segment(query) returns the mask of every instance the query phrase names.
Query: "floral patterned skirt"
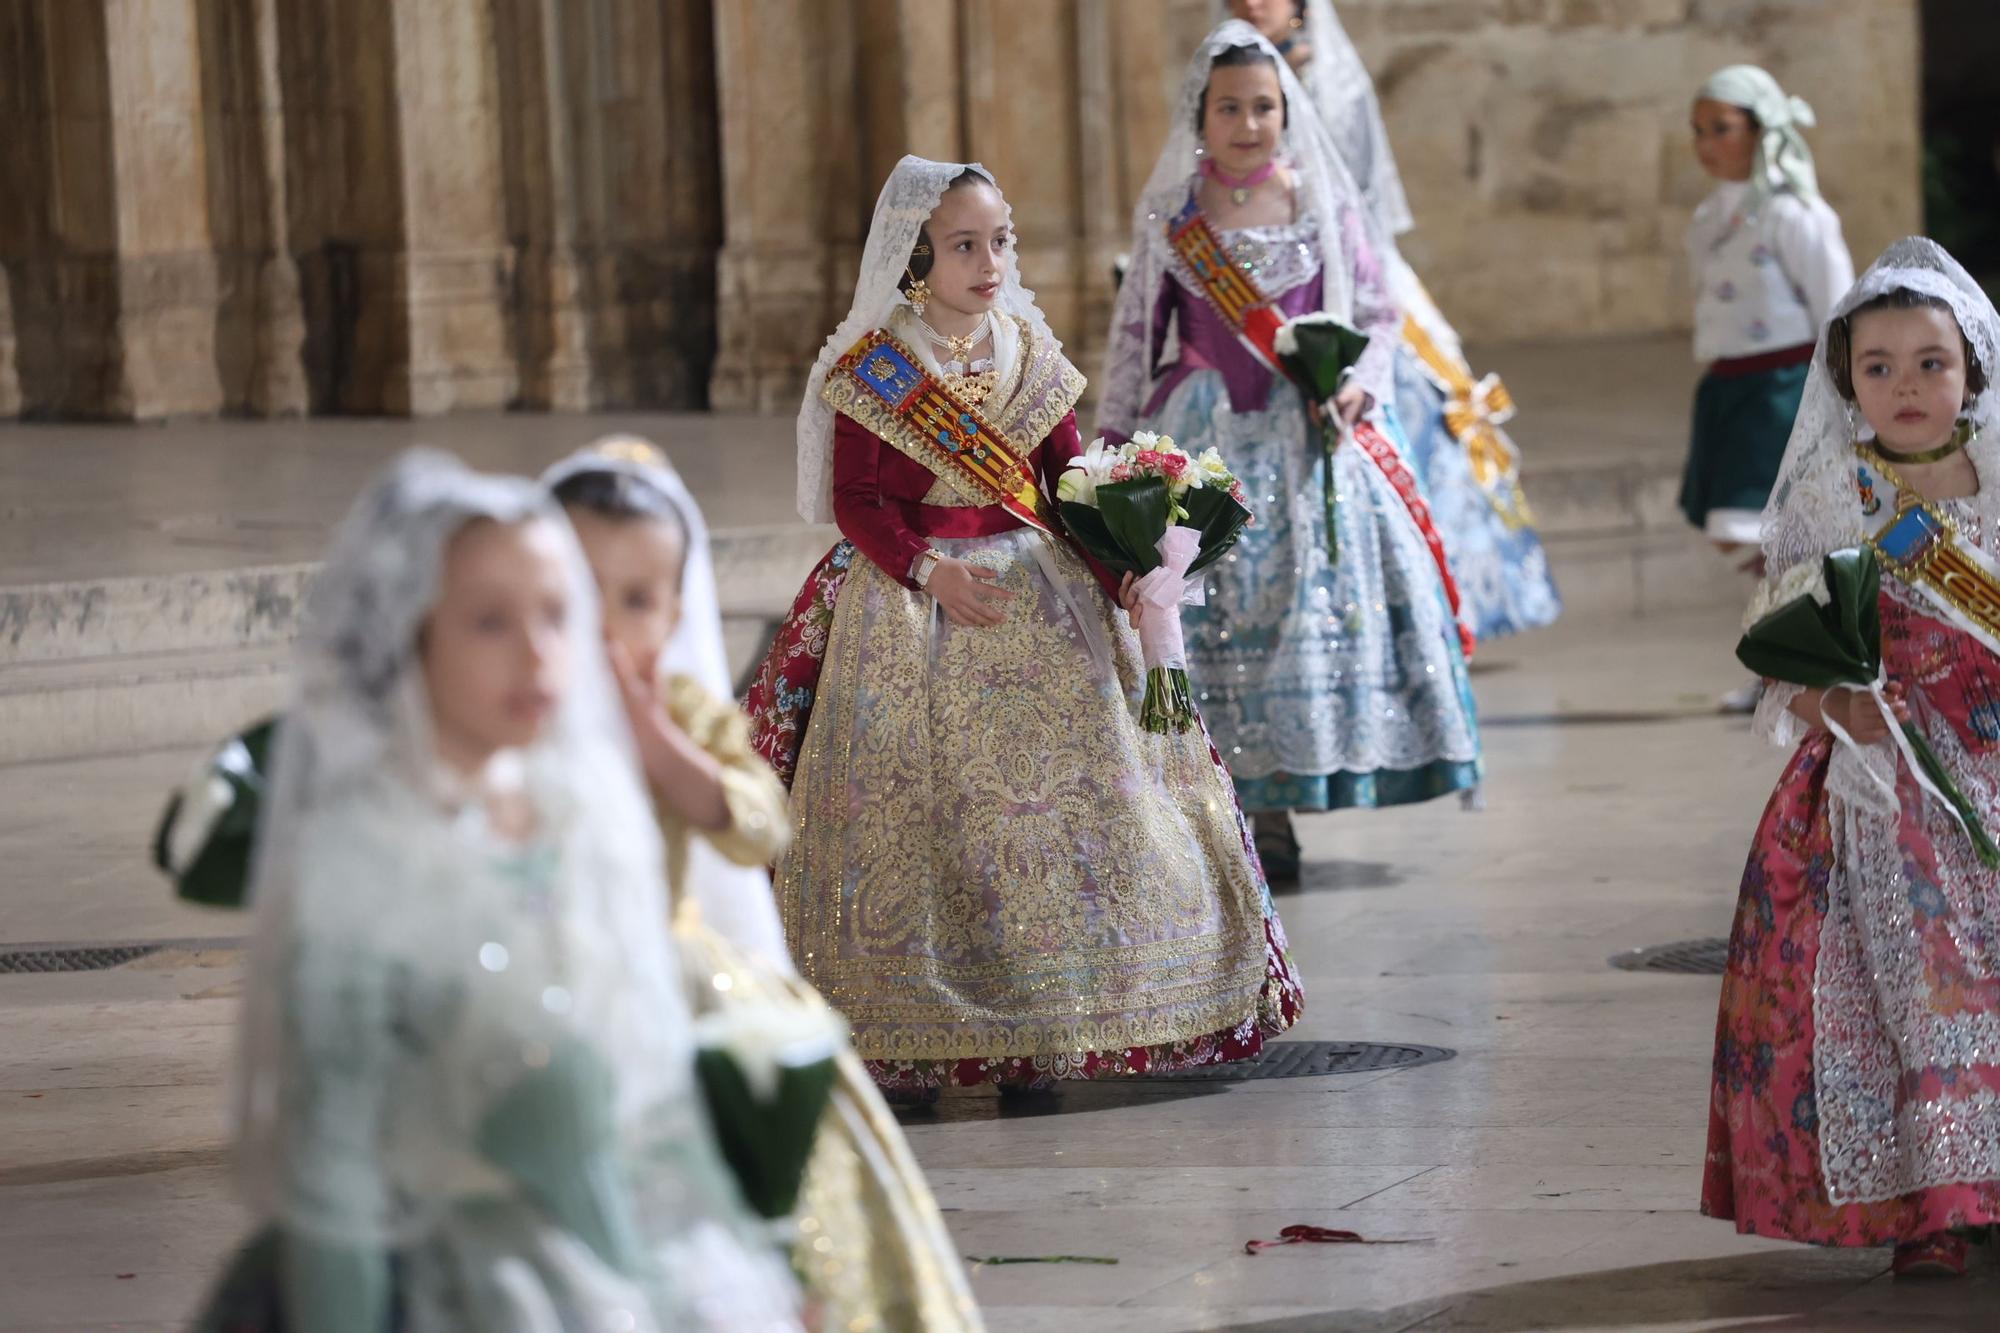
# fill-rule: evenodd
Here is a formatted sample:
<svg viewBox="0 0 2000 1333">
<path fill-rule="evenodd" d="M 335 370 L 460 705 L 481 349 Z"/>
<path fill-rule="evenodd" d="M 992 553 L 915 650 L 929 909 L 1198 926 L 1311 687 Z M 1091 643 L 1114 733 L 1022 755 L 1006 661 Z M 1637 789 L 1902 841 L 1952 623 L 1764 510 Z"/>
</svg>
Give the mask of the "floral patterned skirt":
<svg viewBox="0 0 2000 1333">
<path fill-rule="evenodd" d="M 1739 1232 L 1838 1246 L 1875 1246 L 1910 1240 L 1943 1230 L 2000 1223 L 2000 1181 L 1949 1184 L 1874 1203 L 1833 1204 L 1822 1173 L 1815 1061 L 1815 982 L 1835 860 L 1825 785 L 1832 742 L 1823 732 L 1801 745 L 1762 816 L 1742 882 L 1721 996 L 1713 1071 L 1709 1130 L 1701 1209 L 1708 1216 L 1734 1221 Z"/>
<path fill-rule="evenodd" d="M 960 555 L 998 568 L 1015 599 L 1006 626 L 966 630 L 935 622 L 929 606 L 840 545 L 808 580 L 747 698 L 756 749 L 793 783 L 800 839 L 779 874 L 780 897 L 802 970 L 849 1017 L 876 1081 L 898 1089 L 1110 1076 L 1248 1058 L 1299 1016 L 1302 996 L 1240 808 L 1206 734 L 1154 737 L 1137 729 L 1135 701 L 1143 682 L 1132 636 L 1072 551 L 1024 530 L 976 540 Z"/>
</svg>

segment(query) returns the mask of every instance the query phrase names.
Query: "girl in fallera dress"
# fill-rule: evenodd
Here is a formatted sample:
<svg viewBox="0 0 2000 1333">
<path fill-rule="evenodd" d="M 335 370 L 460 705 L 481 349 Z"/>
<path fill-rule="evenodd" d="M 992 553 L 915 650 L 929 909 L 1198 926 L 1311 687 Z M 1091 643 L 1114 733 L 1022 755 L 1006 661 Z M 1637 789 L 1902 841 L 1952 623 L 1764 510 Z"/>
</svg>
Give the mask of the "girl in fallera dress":
<svg viewBox="0 0 2000 1333">
<path fill-rule="evenodd" d="M 1207 605 L 1185 612 L 1190 678 L 1245 806 L 1256 814 L 1259 850 L 1274 878 L 1298 877 L 1298 848 L 1289 812 L 1390 805 L 1472 790 L 1480 780 L 1479 746 L 1460 630 L 1420 489 L 1395 452 L 1389 415 L 1400 321 L 1379 265 L 1387 246 L 1292 71 L 1255 28 L 1230 20 L 1209 36 L 1188 66 L 1169 139 L 1135 210 L 1131 266 L 1117 298 L 1100 406 L 1100 430 L 1110 439 L 1153 430 L 1192 450 L 1215 446 L 1246 488 L 1257 520 L 1206 577 Z M 1243 335 L 1175 244 L 1206 226 L 1237 276 L 1288 317 L 1324 312 L 1368 335 L 1367 347 L 1333 399 L 1309 403 Z M 1317 417 L 1340 428 L 1331 463 L 1335 531 L 1329 531 L 1327 468 Z"/>
<path fill-rule="evenodd" d="M 1769 684 L 1757 708 L 1758 729 L 1796 749 L 1759 824 L 1743 879 L 1719 1010 L 1702 1210 L 1749 1233 L 1838 1246 L 1895 1245 L 1895 1272 L 1963 1273 L 1970 1230 L 2000 1223 L 2000 949 L 1992 928 L 2000 884 L 1944 802 L 1927 796 L 1895 743 L 1886 709 L 1917 727 L 1988 830 L 2000 820 L 2000 434 L 1991 375 L 2000 364 L 2000 316 L 1974 281 L 1934 242 L 1913 238 L 1895 243 L 1838 302 L 1819 342 L 1763 528 L 1768 605 L 1802 596 L 1825 554 L 1871 543 L 1883 552 L 1878 608 L 1886 684 L 1882 704 L 1863 691 Z M 1925 558 L 1899 563 L 1906 528 L 1937 530 Z"/>
<path fill-rule="evenodd" d="M 665 839 L 674 937 L 697 1013 L 738 1005 L 826 1008 L 819 994 L 798 977 L 784 943 L 767 872 L 789 842 L 791 827 L 784 788 L 749 744 L 749 721 L 730 698 L 721 619 L 705 520 L 692 495 L 662 453 L 645 440 L 613 436 L 562 460 L 542 478 L 571 518 L 600 589 L 611 658 Z M 819 1327 L 870 1333 L 975 1333 L 981 1326 L 960 1259 L 898 1125 L 857 1055 L 844 1049 L 796 1215 L 794 1261 Z"/>
<path fill-rule="evenodd" d="M 242 1158 L 250 1200 L 275 1240 L 273 1309 L 226 1286 L 206 1326 L 355 1330 L 797 1330 L 794 1281 L 724 1165 L 694 1084 L 690 1014 L 665 930 L 662 850 L 603 655 L 589 571 L 555 504 L 531 481 L 476 476 L 443 455 L 411 452 L 362 493 L 313 586 L 296 665 L 296 697 L 280 721 L 253 880 L 254 939 L 243 1023 Z"/>
<path fill-rule="evenodd" d="M 787 936 L 803 974 L 846 1016 L 877 1080 L 902 1100 L 925 1100 L 944 1085 L 995 1083 L 1006 1089 L 1249 1057 L 1296 1016 L 1300 1001 L 1281 930 L 1223 770 L 1202 731 L 1150 734 L 1137 721 L 1144 671 L 1127 611 L 1138 597 L 1067 541 L 1050 501 L 1056 476 L 1082 449 L 1072 409 L 1084 386 L 1017 274 L 1008 206 L 984 168 L 905 157 L 882 188 L 852 306 L 812 370 L 798 424 L 800 511 L 809 521 L 837 521 L 847 539 L 810 579 L 750 694 L 758 748 L 792 779 L 795 838 L 776 879 Z"/>
<path fill-rule="evenodd" d="M 1691 112 L 1695 155 L 1717 186 L 1694 213 L 1686 241 L 1695 291 L 1694 356 L 1707 367 L 1696 392 L 1690 448 L 1679 499 L 1684 516 L 1726 555 L 1752 555 L 1745 567 L 1754 572 L 1764 510 L 1800 403 L 1817 335 L 1836 299 L 1852 285 L 1855 276 L 1838 217 L 1819 193 L 1816 168 L 1802 131 L 1815 123 L 1810 106 L 1786 93 L 1766 70 L 1738 64 L 1719 70 L 1699 90 Z M 1756 704 L 1753 684 L 1724 696 L 1725 711 L 1747 711 Z"/>
<path fill-rule="evenodd" d="M 1329 0 L 1229 0 L 1228 10 L 1259 28 L 1297 72 L 1387 244 L 1381 259 L 1392 299 L 1402 312 L 1402 344 L 1396 356 L 1394 404 L 1413 468 L 1422 479 L 1461 599 L 1464 616 L 1479 642 L 1548 625 L 1562 609 L 1521 480 L 1519 451 L 1503 423 L 1515 415 L 1512 399 L 1496 376 L 1475 376 L 1458 334 L 1393 241 L 1415 228 L 1373 81 Z"/>
</svg>

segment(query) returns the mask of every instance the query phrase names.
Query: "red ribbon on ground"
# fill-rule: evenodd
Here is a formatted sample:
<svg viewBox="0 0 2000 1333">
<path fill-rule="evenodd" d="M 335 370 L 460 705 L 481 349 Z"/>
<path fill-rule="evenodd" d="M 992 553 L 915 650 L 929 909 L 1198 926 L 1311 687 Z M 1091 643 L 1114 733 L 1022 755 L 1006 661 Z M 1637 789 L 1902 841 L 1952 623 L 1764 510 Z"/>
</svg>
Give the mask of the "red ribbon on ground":
<svg viewBox="0 0 2000 1333">
<path fill-rule="evenodd" d="M 1414 1243 L 1406 1239 L 1371 1241 L 1356 1232 L 1305 1224 L 1295 1224 L 1282 1228 L 1279 1239 L 1271 1240 L 1252 1239 L 1245 1244 L 1245 1253 L 1254 1255 L 1266 1249 L 1296 1244 L 1391 1244 Z"/>
</svg>

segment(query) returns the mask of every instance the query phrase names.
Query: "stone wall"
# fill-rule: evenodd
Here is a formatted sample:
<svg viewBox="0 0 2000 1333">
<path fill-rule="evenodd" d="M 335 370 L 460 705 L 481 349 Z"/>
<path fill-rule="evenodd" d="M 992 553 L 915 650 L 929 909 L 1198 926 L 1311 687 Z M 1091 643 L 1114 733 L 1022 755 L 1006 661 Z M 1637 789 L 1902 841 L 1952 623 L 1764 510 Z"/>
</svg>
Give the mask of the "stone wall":
<svg viewBox="0 0 2000 1333">
<path fill-rule="evenodd" d="M 790 411 L 816 349 L 846 309 L 874 193 L 900 153 L 985 161 L 1013 201 L 1027 277 L 1080 366 L 1095 370 L 1108 320 L 1111 258 L 1128 245 L 1129 209 L 1156 153 L 1186 56 L 1217 15 L 1215 0 L 0 0 L 0 415 L 139 418 L 220 412 L 437 412 L 463 408 L 719 407 Z M 1463 332 L 1481 339 L 1656 331 L 1687 322 L 1679 233 L 1705 185 L 1686 147 L 1686 104 L 1708 70 L 1741 58 L 1766 62 L 1821 110 L 1815 146 L 1859 260 L 1919 223 L 1917 0 L 1345 0 L 1339 7 L 1377 79 L 1419 224 L 1405 248 Z"/>
<path fill-rule="evenodd" d="M 132 418 L 221 412 L 431 412 L 484 407 L 700 406 L 705 396 L 714 336 L 714 258 L 720 238 L 711 5 L 698 0 L 0 0 L 0 375 L 0 414 Z"/>
<path fill-rule="evenodd" d="M 1762 64 L 1816 109 L 1819 125 L 1810 133 L 1825 194 L 1843 219 L 1858 268 L 1894 238 L 1922 229 L 1919 17 L 1917 0 L 1341 0 L 1337 8 L 1377 82 L 1418 225 L 1403 249 L 1464 334 L 1486 340 L 1687 328 L 1692 313 L 1681 240 L 1687 217 L 1711 185 L 1692 157 L 1686 121 L 1693 93 L 1712 70 L 1737 61 Z"/>
</svg>

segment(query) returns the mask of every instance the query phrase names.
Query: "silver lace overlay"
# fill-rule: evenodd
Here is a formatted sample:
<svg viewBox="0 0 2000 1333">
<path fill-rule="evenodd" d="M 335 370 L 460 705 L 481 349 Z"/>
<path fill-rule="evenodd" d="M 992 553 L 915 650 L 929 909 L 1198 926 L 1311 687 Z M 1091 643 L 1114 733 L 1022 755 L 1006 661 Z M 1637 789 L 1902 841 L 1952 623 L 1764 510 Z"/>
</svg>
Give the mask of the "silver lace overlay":
<svg viewBox="0 0 2000 1333">
<path fill-rule="evenodd" d="M 1886 740 L 1860 754 L 1836 745 L 1825 785 L 1835 849 L 1814 985 L 1816 1094 L 1822 1174 L 1832 1203 L 1875 1202 L 1951 1183 L 2000 1178 L 2000 1102 L 1991 1091 L 1939 1095 L 1905 1080 L 2000 1062 L 2000 1012 L 1942 1003 L 1920 942 L 1919 904 L 1944 925 L 1970 980 L 1983 991 L 2000 975 L 2000 875 L 1982 868 L 1947 811 L 1918 791 Z M 1864 540 L 1869 528 L 1855 489 L 1854 419 L 1828 375 L 1824 329 L 1777 484 L 1765 513 L 1767 580 Z M 1937 245 L 1920 237 L 1892 244 L 1835 307 L 1833 319 L 1900 287 L 1944 301 L 1988 374 L 2000 369 L 2000 316 L 1972 278 Z M 2000 440 L 1991 390 L 1967 410 L 1979 433 L 1967 449 L 1982 482 L 1977 495 L 1946 506 L 1966 541 L 1991 552 L 2000 520 Z M 1946 770 L 1991 827 L 2000 822 L 2000 790 L 1990 757 L 1969 755 L 1951 726 L 1926 723 L 1921 682 L 1911 691 L 1915 717 Z M 1798 742 L 1807 728 L 1786 710 L 1800 690 L 1782 685 L 1767 691 L 1756 716 L 1759 732 L 1784 746 Z M 1935 850 L 1935 874 L 1915 882 L 1920 860 L 1906 843 L 1905 826 L 1920 826 Z M 1919 595 L 1885 576 L 1886 595 L 1934 617 Z M 1882 782 L 1898 783 L 1893 801 L 1880 793 Z"/>
</svg>

